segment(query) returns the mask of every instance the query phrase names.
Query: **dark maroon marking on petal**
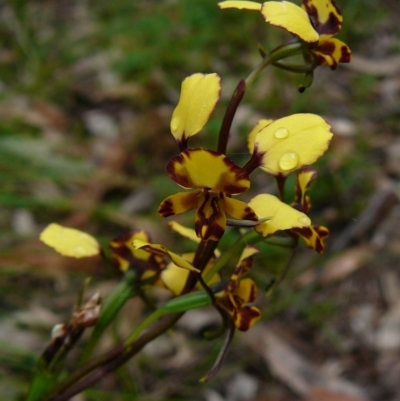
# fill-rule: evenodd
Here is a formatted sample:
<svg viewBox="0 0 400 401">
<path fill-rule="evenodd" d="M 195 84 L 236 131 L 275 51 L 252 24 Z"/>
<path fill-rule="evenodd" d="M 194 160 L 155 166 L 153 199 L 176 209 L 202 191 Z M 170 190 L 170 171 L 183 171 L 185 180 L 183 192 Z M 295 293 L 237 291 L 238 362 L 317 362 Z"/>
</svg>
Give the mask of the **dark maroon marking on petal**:
<svg viewBox="0 0 400 401">
<path fill-rule="evenodd" d="M 337 61 L 331 56 L 334 54 L 335 48 L 335 44 L 332 42 L 327 41 L 322 43 L 323 44 L 319 44 L 316 50 L 323 54 L 331 59 L 332 65 L 330 65 L 331 70 L 335 70 L 337 66 Z M 321 65 L 327 64 L 327 63 L 324 57 L 319 54 L 316 54 L 318 59 L 318 64 Z"/>
<path fill-rule="evenodd" d="M 254 211 L 251 207 L 247 206 L 244 211 L 245 211 L 245 215 L 243 216 L 243 220 L 257 221 L 258 219 L 258 217 Z"/>
<path fill-rule="evenodd" d="M 249 307 L 242 307 L 244 308 L 239 308 L 236 313 L 240 318 L 240 325 L 236 327 L 241 331 L 245 331 L 249 329 L 251 325 L 251 322 L 256 318 L 260 317 L 261 315 L 260 311 L 258 309 Z M 237 321 L 236 318 L 235 321 Z"/>
<path fill-rule="evenodd" d="M 257 295 L 257 289 L 255 285 L 254 286 L 253 284 L 252 289 L 249 299 L 246 301 L 249 303 L 253 302 L 256 299 Z"/>
<path fill-rule="evenodd" d="M 225 227 L 221 227 L 216 220 L 224 211 L 220 210 L 218 199 L 218 197 L 210 193 L 206 193 L 204 199 L 203 203 L 199 206 L 197 212 L 197 216 L 195 224 L 195 229 L 197 236 L 201 238 L 206 241 L 212 236 L 216 238 L 221 238 L 225 231 Z M 208 218 L 203 209 L 207 207 L 212 208 L 213 212 Z M 202 233 L 202 228 L 207 227 L 204 233 Z"/>
<path fill-rule="evenodd" d="M 311 205 L 309 200 L 307 201 L 305 194 L 309 188 L 312 182 L 316 179 L 317 175 L 317 171 L 309 167 L 305 167 L 298 171 L 296 176 L 295 189 L 295 197 L 294 202 L 292 206 L 296 209 L 305 213 L 308 214 Z M 303 193 L 301 187 L 299 183 L 299 177 L 302 173 L 306 173 L 308 172 L 312 172 L 312 175 L 304 189 L 304 194 Z M 304 196 L 304 202 L 302 202 L 303 196 Z"/>
<path fill-rule="evenodd" d="M 173 210 L 173 204 L 171 200 L 167 199 L 161 203 L 159 207 L 158 212 L 162 217 L 168 217 L 175 214 L 175 213 Z"/>
<path fill-rule="evenodd" d="M 312 4 L 312 0 L 303 0 L 303 6 L 304 6 L 312 24 L 315 30 L 320 34 L 332 35 L 336 35 L 341 29 L 342 23 L 335 14 L 331 12 L 328 19 L 325 23 L 320 23 L 318 16 L 318 11 L 316 7 Z M 337 14 L 341 16 L 341 12 L 336 5 L 333 0 L 331 2 L 336 11 Z"/>
<path fill-rule="evenodd" d="M 349 63 L 351 60 L 351 52 L 349 48 L 347 46 L 343 45 L 341 48 L 341 56 L 339 60 L 339 62 L 344 63 Z"/>
<path fill-rule="evenodd" d="M 328 230 L 322 227 L 314 227 L 314 228 L 317 233 L 316 239 L 314 245 L 316 246 L 310 246 L 314 249 L 319 253 L 322 253 L 324 250 L 324 245 L 323 240 L 327 238 L 329 234 Z M 313 233 L 311 227 L 303 227 L 299 228 L 293 228 L 292 231 L 305 237 L 309 239 L 313 236 Z"/>
<path fill-rule="evenodd" d="M 186 150 L 179 155 L 172 158 L 169 162 L 167 166 L 167 172 L 171 179 L 178 184 L 185 188 L 192 188 L 192 182 L 191 182 L 189 177 L 176 174 L 176 165 L 179 164 L 181 165 L 184 164 L 184 158 L 182 155 L 183 153 L 187 154 L 187 150 Z"/>
<path fill-rule="evenodd" d="M 228 194 L 238 194 L 243 192 L 247 190 L 249 186 L 245 186 L 242 184 L 238 184 L 232 183 L 232 178 L 228 176 L 232 173 L 234 173 L 233 181 L 242 181 L 240 180 L 250 181 L 247 172 L 240 167 L 233 163 L 229 158 L 225 156 L 222 160 L 225 165 L 229 171 L 224 174 L 221 174 L 219 181 L 217 185 L 219 187 L 223 187 L 225 192 Z M 230 184 L 223 184 L 229 180 Z"/>
<path fill-rule="evenodd" d="M 250 159 L 245 165 L 242 169 L 248 174 L 249 174 L 254 170 L 262 165 L 262 160 L 266 153 L 267 152 L 261 151 L 259 151 L 257 146 L 255 146 L 253 153 Z"/>
</svg>

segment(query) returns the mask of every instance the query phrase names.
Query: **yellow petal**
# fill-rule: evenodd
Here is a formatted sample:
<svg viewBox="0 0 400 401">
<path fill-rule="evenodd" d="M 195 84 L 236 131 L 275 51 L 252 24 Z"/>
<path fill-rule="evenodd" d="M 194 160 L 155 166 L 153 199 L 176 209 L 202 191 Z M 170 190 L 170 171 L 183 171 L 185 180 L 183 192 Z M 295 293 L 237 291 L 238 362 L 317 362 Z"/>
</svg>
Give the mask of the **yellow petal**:
<svg viewBox="0 0 400 401">
<path fill-rule="evenodd" d="M 173 113 L 170 125 L 171 131 L 174 136 L 179 142 L 183 142 L 188 138 L 198 133 L 205 125 L 219 100 L 221 87 L 220 78 L 216 73 L 206 74 L 197 73 L 190 76 L 185 79 L 182 84 L 180 98 L 178 104 Z"/>
<path fill-rule="evenodd" d="M 320 41 L 316 49 L 313 49 L 312 52 L 317 55 L 319 65 L 323 65 L 325 64 L 331 67 L 331 69 L 335 69 L 338 63 L 349 63 L 351 60 L 351 51 L 349 47 L 343 42 L 337 39 L 333 38 L 328 39 Z"/>
<path fill-rule="evenodd" d="M 256 299 L 257 295 L 257 288 L 255 283 L 252 279 L 248 278 L 243 278 L 245 279 L 240 280 L 239 284 L 236 288 L 234 292 L 235 297 L 236 299 L 239 297 L 243 304 L 251 303 L 252 302 Z"/>
<path fill-rule="evenodd" d="M 227 214 L 235 219 L 242 220 L 246 220 L 257 221 L 258 219 L 257 215 L 254 212 L 245 202 L 235 199 L 227 197 L 224 197 L 223 200 L 224 209 Z"/>
<path fill-rule="evenodd" d="M 252 261 L 252 257 L 259 252 L 254 246 L 246 246 L 242 253 L 240 258 L 235 268 L 234 272 L 233 272 L 226 288 L 226 291 L 231 292 L 235 290 L 239 285 L 239 281 L 243 276 L 247 274 L 251 267 Z"/>
<path fill-rule="evenodd" d="M 199 191 L 195 189 L 195 191 L 184 192 L 180 192 L 176 194 L 172 195 L 168 197 L 162 201 L 159 207 L 158 212 L 162 217 L 167 217 L 176 214 L 183 213 L 192 209 L 196 207 L 198 203 Z"/>
<path fill-rule="evenodd" d="M 248 245 L 243 250 L 238 263 L 237 266 L 241 266 L 239 265 L 245 260 L 261 252 L 256 248 L 254 246 Z"/>
<path fill-rule="evenodd" d="M 186 260 L 180 256 L 170 251 L 161 244 L 152 244 L 142 241 L 138 240 L 134 240 L 133 245 L 135 248 L 142 249 L 148 252 L 152 253 L 156 255 L 162 255 L 168 257 L 174 263 L 179 267 L 192 271 L 198 272 L 199 270 L 194 267 Z"/>
<path fill-rule="evenodd" d="M 309 187 L 311 183 L 317 176 L 317 172 L 310 168 L 305 168 L 297 173 L 296 177 L 295 198 L 294 202 L 295 208 L 302 211 L 307 214 L 311 207 L 311 203 L 309 198 L 306 194 Z"/>
<path fill-rule="evenodd" d="M 223 192 L 231 194 L 238 194 L 247 190 L 250 186 L 250 182 L 247 173 L 242 169 L 236 165 L 223 154 L 213 151 L 201 148 L 195 149 L 187 149 L 177 156 L 171 159 L 167 167 L 168 174 L 177 184 L 184 188 L 195 188 L 208 189 L 217 192 Z"/>
<path fill-rule="evenodd" d="M 264 236 L 272 234 L 279 230 L 284 230 L 296 227 L 305 227 L 310 226 L 311 222 L 308 216 L 301 212 L 282 202 L 275 196 L 268 194 L 261 194 L 253 198 L 249 203 L 249 204 L 260 218 L 267 217 L 271 219 L 255 227 L 256 232 Z"/>
<path fill-rule="evenodd" d="M 194 230 L 190 228 L 185 227 L 177 222 L 175 221 L 171 221 L 168 223 L 168 227 L 173 231 L 179 234 L 184 237 L 189 239 L 199 244 L 201 240 L 197 236 Z"/>
<path fill-rule="evenodd" d="M 40 240 L 47 245 L 55 250 L 62 255 L 77 258 L 87 257 L 96 255 L 100 253 L 100 248 L 99 244 L 95 238 L 84 232 L 71 228 L 64 227 L 56 223 L 52 223 L 45 228 L 40 235 Z"/>
<path fill-rule="evenodd" d="M 225 1 L 218 3 L 218 7 L 222 9 L 233 8 L 240 9 L 253 10 L 260 11 L 262 6 L 262 4 L 256 2 L 250 1 Z"/>
<path fill-rule="evenodd" d="M 166 287 L 176 296 L 181 295 L 185 287 L 190 274 L 189 270 L 179 267 L 173 263 L 170 263 L 161 273 L 160 277 Z"/>
<path fill-rule="evenodd" d="M 274 121 L 275 120 L 269 119 L 262 119 L 257 122 L 257 123 L 253 128 L 249 134 L 248 137 L 248 144 L 247 142 L 248 148 L 250 153 L 253 153 L 255 139 L 260 130 L 268 125 Z"/>
<path fill-rule="evenodd" d="M 317 42 L 319 38 L 319 34 L 316 32 L 311 23 L 308 15 L 302 8 L 290 2 L 284 1 L 268 1 L 263 4 L 261 11 L 266 21 L 272 25 L 282 28 L 297 36 L 302 40 L 308 43 L 312 43 Z"/>
<path fill-rule="evenodd" d="M 324 34 L 332 36 L 336 34 L 340 31 L 342 24 L 343 18 L 339 10 L 335 4 L 332 0 L 303 0 L 302 6 L 308 14 L 311 21 L 315 29 L 320 35 Z"/>
<path fill-rule="evenodd" d="M 307 165 L 310 165 L 320 158 L 328 147 L 332 134 L 330 130 L 330 126 L 319 116 L 311 114 L 297 114 L 277 120 L 276 120 L 261 130 L 256 137 L 254 153 L 258 154 L 261 168 L 271 174 L 282 174 L 286 175 L 295 170 Z"/>
</svg>

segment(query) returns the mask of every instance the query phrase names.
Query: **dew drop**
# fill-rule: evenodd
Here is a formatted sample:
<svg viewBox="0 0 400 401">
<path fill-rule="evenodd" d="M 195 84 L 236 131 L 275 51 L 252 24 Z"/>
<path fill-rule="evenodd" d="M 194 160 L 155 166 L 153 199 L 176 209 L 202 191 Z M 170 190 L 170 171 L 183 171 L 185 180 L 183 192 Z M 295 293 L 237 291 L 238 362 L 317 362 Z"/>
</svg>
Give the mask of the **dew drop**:
<svg viewBox="0 0 400 401">
<path fill-rule="evenodd" d="M 302 224 L 302 225 L 306 225 L 307 226 L 311 224 L 311 223 L 310 219 L 306 216 L 305 215 L 298 218 L 298 222 Z"/>
<path fill-rule="evenodd" d="M 291 170 L 297 167 L 299 163 L 299 155 L 294 152 L 290 152 L 285 154 L 279 159 L 279 166 L 281 170 L 286 171 Z"/>
<path fill-rule="evenodd" d="M 280 128 L 278 128 L 274 133 L 275 138 L 279 139 L 283 139 L 288 137 L 289 136 L 289 132 L 286 128 L 282 127 Z"/>
<path fill-rule="evenodd" d="M 171 121 L 171 122 L 170 126 L 172 131 L 176 131 L 178 129 L 180 122 L 180 118 L 178 117 L 173 117 Z"/>
</svg>

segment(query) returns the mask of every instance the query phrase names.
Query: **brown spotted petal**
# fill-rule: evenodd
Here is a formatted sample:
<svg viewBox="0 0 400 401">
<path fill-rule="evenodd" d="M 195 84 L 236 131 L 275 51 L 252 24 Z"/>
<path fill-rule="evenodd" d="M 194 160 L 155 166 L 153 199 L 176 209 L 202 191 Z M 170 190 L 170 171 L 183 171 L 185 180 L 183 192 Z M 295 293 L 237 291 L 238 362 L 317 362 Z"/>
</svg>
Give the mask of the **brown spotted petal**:
<svg viewBox="0 0 400 401">
<path fill-rule="evenodd" d="M 323 226 L 310 226 L 308 227 L 294 228 L 290 231 L 302 237 L 308 247 L 313 249 L 320 253 L 324 252 L 324 240 L 328 238 L 329 234 L 329 230 Z"/>
<path fill-rule="evenodd" d="M 337 7 L 333 0 L 303 0 L 302 8 L 306 11 L 315 30 L 321 35 L 327 35 L 331 36 L 336 35 L 340 31 L 342 24 L 343 18 L 340 11 Z"/>
<path fill-rule="evenodd" d="M 224 196 L 222 199 L 224 209 L 226 213 L 233 218 L 239 220 L 247 220 L 256 221 L 259 219 L 255 213 L 252 208 L 248 206 L 245 202 L 235 199 Z"/>
<path fill-rule="evenodd" d="M 253 256 L 260 252 L 253 246 L 247 246 L 243 251 L 238 263 L 224 291 L 220 293 L 216 294 L 217 303 L 222 307 L 230 314 L 235 325 L 238 329 L 244 331 L 249 329 L 256 321 L 260 319 L 261 314 L 258 308 L 247 304 L 254 302 L 257 296 L 257 287 L 253 280 L 249 278 L 241 279 L 250 269 Z"/>
<path fill-rule="evenodd" d="M 167 217 L 173 215 L 183 213 L 190 210 L 195 208 L 197 206 L 199 199 L 199 191 L 197 190 L 187 192 L 180 192 L 176 194 L 170 196 L 163 200 L 160 205 L 158 210 L 159 214 L 163 217 Z"/>
<path fill-rule="evenodd" d="M 150 242 L 151 240 L 149 234 L 143 230 L 134 230 L 123 235 L 111 241 L 109 245 L 110 246 L 114 263 L 118 266 L 121 271 L 126 271 L 130 267 L 141 265 L 142 262 L 148 262 L 152 259 L 152 255 L 147 252 L 142 250 L 134 249 L 132 243 L 135 239 L 139 239 L 143 241 Z"/>
<path fill-rule="evenodd" d="M 208 189 L 217 192 L 224 192 L 230 194 L 238 194 L 247 190 L 250 186 L 250 182 L 247 173 L 242 169 L 236 165 L 223 154 L 213 151 L 201 148 L 195 149 L 187 149 L 170 161 L 167 167 L 168 174 L 177 184 L 184 188 L 195 188 Z"/>
<path fill-rule="evenodd" d="M 332 70 L 336 69 L 338 63 L 349 63 L 351 59 L 351 51 L 349 47 L 343 42 L 334 38 L 330 38 L 325 40 L 321 40 L 316 48 L 311 51 L 317 56 L 319 66 L 320 65 L 328 65 Z"/>
<path fill-rule="evenodd" d="M 249 272 L 252 264 L 253 256 L 259 253 L 259 250 L 253 246 L 249 245 L 244 248 L 244 249 L 229 282 L 227 286 L 227 292 L 234 292 L 235 288 L 239 286 L 240 279 Z M 256 298 L 254 297 L 253 301 Z M 247 296 L 244 297 L 247 298 Z"/>
<path fill-rule="evenodd" d="M 261 318 L 261 314 L 260 310 L 256 307 L 252 306 L 246 306 L 238 309 L 233 317 L 234 323 L 237 328 L 242 331 L 246 331 L 250 328 Z"/>
<path fill-rule="evenodd" d="M 229 298 L 230 304 L 227 310 L 232 316 L 235 326 L 242 331 L 246 331 L 260 319 L 261 315 L 259 309 L 253 306 L 248 306 L 247 304 L 252 302 L 256 299 L 257 293 L 257 288 L 253 280 L 249 278 L 245 278 L 238 282 L 238 285 L 232 292 L 228 293 L 228 297 L 225 299 L 225 303 Z"/>
</svg>

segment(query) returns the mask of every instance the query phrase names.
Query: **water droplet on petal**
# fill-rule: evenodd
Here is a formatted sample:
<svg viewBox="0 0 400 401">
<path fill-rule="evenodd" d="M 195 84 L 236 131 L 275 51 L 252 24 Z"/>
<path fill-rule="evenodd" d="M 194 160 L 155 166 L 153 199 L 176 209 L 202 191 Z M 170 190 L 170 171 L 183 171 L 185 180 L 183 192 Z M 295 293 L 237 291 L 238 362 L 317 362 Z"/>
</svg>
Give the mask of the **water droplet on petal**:
<svg viewBox="0 0 400 401">
<path fill-rule="evenodd" d="M 180 118 L 178 117 L 173 117 L 171 121 L 171 122 L 170 126 L 172 131 L 174 131 L 178 129 L 180 122 Z"/>
<path fill-rule="evenodd" d="M 309 226 L 311 223 L 310 219 L 308 217 L 304 215 L 305 216 L 302 216 L 298 218 L 298 222 L 302 224 L 302 225 Z"/>
<path fill-rule="evenodd" d="M 281 127 L 276 130 L 274 134 L 275 138 L 279 139 L 283 139 L 288 137 L 289 135 L 289 131 L 285 128 Z"/>
<path fill-rule="evenodd" d="M 295 169 L 298 166 L 299 162 L 299 155 L 294 152 L 290 152 L 285 154 L 279 159 L 279 166 L 282 171 L 286 171 Z"/>
</svg>

